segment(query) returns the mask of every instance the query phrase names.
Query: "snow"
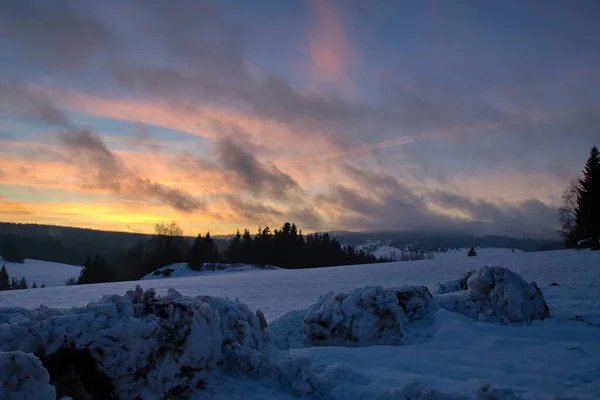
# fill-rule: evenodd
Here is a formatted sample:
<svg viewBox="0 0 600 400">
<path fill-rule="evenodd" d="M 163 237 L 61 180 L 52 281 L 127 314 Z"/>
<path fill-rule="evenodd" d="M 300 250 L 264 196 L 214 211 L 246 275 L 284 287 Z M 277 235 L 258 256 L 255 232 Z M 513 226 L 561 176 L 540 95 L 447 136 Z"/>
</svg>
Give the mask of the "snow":
<svg viewBox="0 0 600 400">
<path fill-rule="evenodd" d="M 246 264 L 203 264 L 202 270 L 197 271 L 189 268 L 187 263 L 176 263 L 159 268 L 153 272 L 142 277 L 142 280 L 149 280 L 171 278 L 182 278 L 197 277 L 209 275 L 238 272 L 247 272 L 271 270 L 276 270 L 280 268 L 269 266 L 258 266 Z"/>
<path fill-rule="evenodd" d="M 146 288 L 153 287 L 159 295 L 167 294 L 168 287 L 174 287 L 187 299 L 204 304 L 219 315 L 221 336 L 228 337 L 237 374 L 229 370 L 208 376 L 205 381 L 206 389 L 198 389 L 191 398 L 239 399 L 246 398 L 287 399 L 299 394 L 335 399 L 403 399 L 407 398 L 430 399 L 524 399 L 599 399 L 600 386 L 600 252 L 570 250 L 534 253 L 509 252 L 487 254 L 478 250 L 478 257 L 466 257 L 467 252 L 433 260 L 301 270 L 269 270 L 190 276 L 185 279 L 157 279 L 143 283 Z M 382 286 L 382 290 L 409 285 L 424 285 L 433 290 L 439 282 L 455 280 L 464 273 L 485 265 L 508 268 L 528 282 L 537 282 L 550 309 L 551 317 L 517 326 L 479 321 L 446 309 L 432 310 L 424 321 L 405 322 L 406 331 L 420 334 L 419 339 L 397 346 L 374 345 L 369 347 L 303 346 L 291 345 L 292 350 L 277 350 L 277 338 L 284 331 L 288 342 L 299 342 L 303 335 L 302 324 L 306 310 L 325 293 L 352 293 L 357 288 Z M 35 308 L 42 302 L 51 307 L 83 306 L 105 295 L 122 294 L 136 285 L 131 282 L 0 292 L 0 306 Z M 262 310 L 268 322 L 285 315 L 286 322 L 263 329 L 264 323 L 256 309 Z M 12 313 L 13 325 L 26 324 L 27 314 Z M 222 341 L 220 354 L 225 352 Z"/>
<path fill-rule="evenodd" d="M 483 266 L 470 273 L 464 274 L 455 282 L 440 285 L 443 293 L 436 296 L 436 300 L 440 306 L 451 311 L 455 311 L 481 321 L 496 322 L 507 324 L 516 324 L 549 318 L 550 313 L 541 291 L 535 282 L 529 284 L 516 274 L 508 269 L 500 267 L 493 267 Z M 459 290 L 448 292 L 450 288 L 459 288 Z"/>
<path fill-rule="evenodd" d="M 30 287 L 35 281 L 38 287 L 44 284 L 48 287 L 53 286 L 64 286 L 66 280 L 72 277 L 78 277 L 82 267 L 52 262 L 30 259 L 25 259 L 23 263 L 14 263 L 5 261 L 0 258 L 0 267 L 4 264 L 10 277 L 15 277 L 19 279 L 24 276 L 27 280 Z"/>
<path fill-rule="evenodd" d="M 45 400 L 54 400 L 56 395 L 54 387 L 49 382 L 50 378 L 48 372 L 43 367 L 39 359 L 33 355 L 17 351 L 10 352 L 0 352 L 0 398 L 7 400 L 26 400 L 30 399 Z"/>
</svg>

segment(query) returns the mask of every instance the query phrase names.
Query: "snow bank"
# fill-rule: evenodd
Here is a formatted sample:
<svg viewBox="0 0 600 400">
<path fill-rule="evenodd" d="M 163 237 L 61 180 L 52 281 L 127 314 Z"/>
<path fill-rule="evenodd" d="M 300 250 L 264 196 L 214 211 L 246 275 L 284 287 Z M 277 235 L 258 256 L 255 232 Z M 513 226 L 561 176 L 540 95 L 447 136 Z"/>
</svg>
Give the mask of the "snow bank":
<svg viewBox="0 0 600 400">
<path fill-rule="evenodd" d="M 73 395 L 69 391 L 81 390 L 69 386 L 80 386 L 99 379 L 92 376 L 99 372 L 107 378 L 105 387 L 95 389 L 96 393 L 100 390 L 108 396 L 113 389 L 119 398 L 149 398 L 184 394 L 201 383 L 215 366 L 221 355 L 221 334 L 218 314 L 208 304 L 173 293 L 161 298 L 156 297 L 153 290 L 144 291 L 138 286 L 135 291 L 130 291 L 124 296 L 112 295 L 83 307 L 66 311 L 54 310 L 43 307 L 30 311 L 22 309 L 0 309 L 0 347 L 2 351 L 18 350 L 39 355 L 45 365 L 56 366 L 50 373 L 54 381 L 58 379 L 63 386 L 56 385 L 58 392 Z M 78 365 L 77 371 L 65 371 L 58 358 L 64 360 L 71 358 L 71 364 Z M 63 373 L 73 374 L 69 379 L 55 376 Z M 52 357 L 60 351 L 60 357 Z M 78 370 L 83 375 L 77 377 Z"/>
<path fill-rule="evenodd" d="M 437 294 L 435 298 L 440 307 L 457 312 L 481 321 L 509 324 L 519 324 L 536 320 L 542 320 L 550 317 L 549 307 L 546 303 L 541 291 L 535 282 L 528 283 L 521 277 L 507 268 L 485 266 L 464 274 L 456 281 L 447 282 L 438 286 Z"/>
<path fill-rule="evenodd" d="M 50 385 L 48 372 L 44 369 L 39 359 L 32 355 L 17 351 L 12 352 L 0 352 L 0 398 L 7 400 L 54 400 L 56 397 L 54 386 Z"/>
<path fill-rule="evenodd" d="M 261 311 L 252 312 L 245 304 L 207 296 L 185 297 L 171 288 L 165 297 L 158 297 L 152 289 L 144 291 L 138 286 L 124 296 L 112 295 L 83 307 L 66 310 L 51 309 L 43 306 L 31 311 L 19 308 L 0 308 L 0 351 L 17 350 L 38 355 L 56 387 L 58 395 L 82 398 L 91 395 L 106 398 L 113 396 L 124 399 L 139 398 L 149 399 L 187 396 L 217 370 L 250 373 L 271 377 L 284 387 L 298 394 L 309 394 L 319 389 L 320 384 L 314 373 L 309 358 L 291 357 L 275 348 L 270 342 L 266 331 L 267 323 Z M 2 369 L 2 379 L 9 379 L 8 370 Z"/>
<path fill-rule="evenodd" d="M 403 343 L 407 323 L 422 319 L 430 311 L 431 295 L 425 286 L 411 286 L 387 289 L 378 286 L 372 287 L 358 288 L 349 293 L 341 292 L 336 294 L 332 292 L 320 297 L 318 301 L 306 310 L 293 311 L 273 321 L 269 329 L 274 341 L 280 348 L 303 347 L 310 345 L 366 346 L 375 344 L 394 345 Z"/>
</svg>

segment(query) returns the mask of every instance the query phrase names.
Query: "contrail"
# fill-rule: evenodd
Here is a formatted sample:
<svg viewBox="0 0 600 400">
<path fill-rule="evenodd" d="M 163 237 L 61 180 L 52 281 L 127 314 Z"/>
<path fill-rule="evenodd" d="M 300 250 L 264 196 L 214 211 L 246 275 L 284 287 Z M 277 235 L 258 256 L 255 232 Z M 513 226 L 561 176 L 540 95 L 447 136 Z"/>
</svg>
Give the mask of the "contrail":
<svg viewBox="0 0 600 400">
<path fill-rule="evenodd" d="M 502 127 L 511 123 L 525 120 L 536 121 L 546 120 L 568 115 L 594 110 L 600 108 L 600 104 L 596 104 L 591 106 L 574 109 L 566 109 L 553 112 L 537 113 L 526 117 L 519 115 L 506 120 L 469 126 L 456 127 L 444 130 L 430 132 L 421 134 L 398 137 L 398 138 L 357 147 L 353 149 L 290 161 L 277 162 L 277 165 L 291 165 L 308 162 L 329 160 L 346 156 L 370 152 L 374 150 L 437 139 L 444 139 L 455 138 L 496 128 Z"/>
</svg>

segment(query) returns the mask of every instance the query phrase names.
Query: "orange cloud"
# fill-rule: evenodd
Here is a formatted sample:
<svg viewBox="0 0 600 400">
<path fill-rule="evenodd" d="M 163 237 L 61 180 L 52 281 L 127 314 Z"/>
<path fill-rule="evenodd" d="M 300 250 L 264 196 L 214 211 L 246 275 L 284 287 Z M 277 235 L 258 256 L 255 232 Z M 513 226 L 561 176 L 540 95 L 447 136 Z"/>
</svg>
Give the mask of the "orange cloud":
<svg viewBox="0 0 600 400">
<path fill-rule="evenodd" d="M 341 10 L 336 7 L 328 0 L 313 0 L 312 3 L 315 20 L 315 25 L 313 30 L 309 33 L 308 47 L 311 63 L 312 79 L 317 83 L 341 83 L 346 84 L 350 83 L 349 70 L 353 52 L 347 37 L 342 18 Z"/>
</svg>

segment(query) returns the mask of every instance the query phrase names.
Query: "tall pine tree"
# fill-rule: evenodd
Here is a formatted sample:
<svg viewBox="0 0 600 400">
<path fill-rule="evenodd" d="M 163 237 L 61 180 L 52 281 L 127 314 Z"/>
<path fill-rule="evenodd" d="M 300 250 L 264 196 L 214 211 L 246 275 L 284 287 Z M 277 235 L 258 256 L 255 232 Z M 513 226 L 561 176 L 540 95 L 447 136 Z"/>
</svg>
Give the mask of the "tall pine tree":
<svg viewBox="0 0 600 400">
<path fill-rule="evenodd" d="M 597 240 L 600 236 L 600 155 L 597 147 L 595 145 L 590 151 L 590 155 L 583 171 L 583 177 L 578 181 L 576 208 L 575 229 L 575 234 L 578 240 L 593 238 Z"/>
<path fill-rule="evenodd" d="M 0 270 L 0 289 L 1 291 L 8 290 L 11 288 L 9 275 L 8 275 L 6 267 L 5 268 L 4 264 Z"/>
</svg>

